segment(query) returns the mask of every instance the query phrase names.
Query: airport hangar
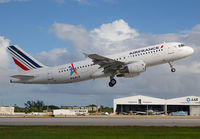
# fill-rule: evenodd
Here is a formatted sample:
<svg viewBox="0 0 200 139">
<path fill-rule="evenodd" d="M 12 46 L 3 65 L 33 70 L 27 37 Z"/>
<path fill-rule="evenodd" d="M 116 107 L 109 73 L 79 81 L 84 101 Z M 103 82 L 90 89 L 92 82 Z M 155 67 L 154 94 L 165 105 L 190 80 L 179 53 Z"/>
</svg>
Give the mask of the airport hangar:
<svg viewBox="0 0 200 139">
<path fill-rule="evenodd" d="M 182 111 L 187 112 L 188 115 L 195 116 L 200 116 L 200 97 L 196 96 L 188 96 L 177 98 L 167 99 L 163 99 L 145 96 L 140 95 L 134 96 L 133 96 L 115 99 L 114 100 L 113 105 L 113 109 L 114 113 L 119 114 L 128 113 L 146 112 L 147 115 L 149 110 L 156 112 L 162 112 L 163 110 L 163 114 L 168 115 L 174 112 L 177 112 Z"/>
</svg>

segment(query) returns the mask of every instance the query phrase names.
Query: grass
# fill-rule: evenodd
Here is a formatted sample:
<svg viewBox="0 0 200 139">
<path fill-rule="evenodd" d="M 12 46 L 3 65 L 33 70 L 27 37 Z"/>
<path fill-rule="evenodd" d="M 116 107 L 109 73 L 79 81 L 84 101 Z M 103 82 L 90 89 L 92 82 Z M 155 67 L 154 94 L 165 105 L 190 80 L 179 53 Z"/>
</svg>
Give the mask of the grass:
<svg viewBox="0 0 200 139">
<path fill-rule="evenodd" d="M 152 139 L 158 138 L 165 139 L 192 139 L 199 138 L 200 136 L 200 127 L 145 127 L 123 126 L 109 126 L 105 127 L 101 126 L 0 126 L 0 139 L 55 139 L 133 139 L 133 138 L 137 139 L 141 139 L 145 138 Z"/>
</svg>

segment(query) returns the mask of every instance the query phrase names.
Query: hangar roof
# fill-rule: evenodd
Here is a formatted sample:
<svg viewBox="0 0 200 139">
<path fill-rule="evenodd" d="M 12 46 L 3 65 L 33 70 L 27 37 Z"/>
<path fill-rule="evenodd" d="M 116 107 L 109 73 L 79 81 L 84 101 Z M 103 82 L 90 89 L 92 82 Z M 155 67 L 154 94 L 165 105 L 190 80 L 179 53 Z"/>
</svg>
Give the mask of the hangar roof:
<svg viewBox="0 0 200 139">
<path fill-rule="evenodd" d="M 165 102 L 165 99 L 163 99 L 152 97 L 140 95 L 136 95 L 138 96 L 134 96 L 126 97 L 122 98 L 114 99 L 114 103 L 116 102 L 118 104 L 156 104 L 158 105 L 163 104 L 164 106 Z"/>
<path fill-rule="evenodd" d="M 200 97 L 196 96 L 184 96 L 186 97 L 181 97 L 177 98 L 167 99 L 167 104 L 170 105 L 200 105 Z"/>
<path fill-rule="evenodd" d="M 176 98 L 168 99 L 164 99 L 152 97 L 140 95 L 136 95 L 138 96 L 134 96 L 126 97 L 122 98 L 114 99 L 114 104 L 123 104 L 132 105 L 130 104 L 135 105 L 133 104 L 138 105 L 142 104 L 147 105 L 167 105 L 165 104 L 170 105 L 200 105 L 200 97 L 196 96 L 188 96 Z"/>
</svg>

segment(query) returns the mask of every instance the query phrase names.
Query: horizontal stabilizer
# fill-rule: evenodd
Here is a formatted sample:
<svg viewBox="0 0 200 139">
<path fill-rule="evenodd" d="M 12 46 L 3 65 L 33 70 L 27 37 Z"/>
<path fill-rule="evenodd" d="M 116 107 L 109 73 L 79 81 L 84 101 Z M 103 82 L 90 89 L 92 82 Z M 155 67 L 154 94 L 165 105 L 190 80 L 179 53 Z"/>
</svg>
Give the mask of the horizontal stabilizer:
<svg viewBox="0 0 200 139">
<path fill-rule="evenodd" d="M 14 75 L 10 77 L 23 80 L 26 80 L 34 78 L 34 76 L 26 75 Z"/>
</svg>

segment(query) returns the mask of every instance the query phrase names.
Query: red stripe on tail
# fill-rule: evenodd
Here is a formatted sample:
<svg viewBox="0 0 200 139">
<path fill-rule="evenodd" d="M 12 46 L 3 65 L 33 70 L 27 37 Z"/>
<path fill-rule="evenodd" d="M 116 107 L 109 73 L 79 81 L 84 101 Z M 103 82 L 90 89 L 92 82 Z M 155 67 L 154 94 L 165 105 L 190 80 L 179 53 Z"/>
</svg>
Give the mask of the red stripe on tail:
<svg viewBox="0 0 200 139">
<path fill-rule="evenodd" d="M 28 70 L 30 70 L 26 67 L 13 57 L 13 59 L 16 65 L 17 65 L 21 68 L 26 71 Z"/>
</svg>

